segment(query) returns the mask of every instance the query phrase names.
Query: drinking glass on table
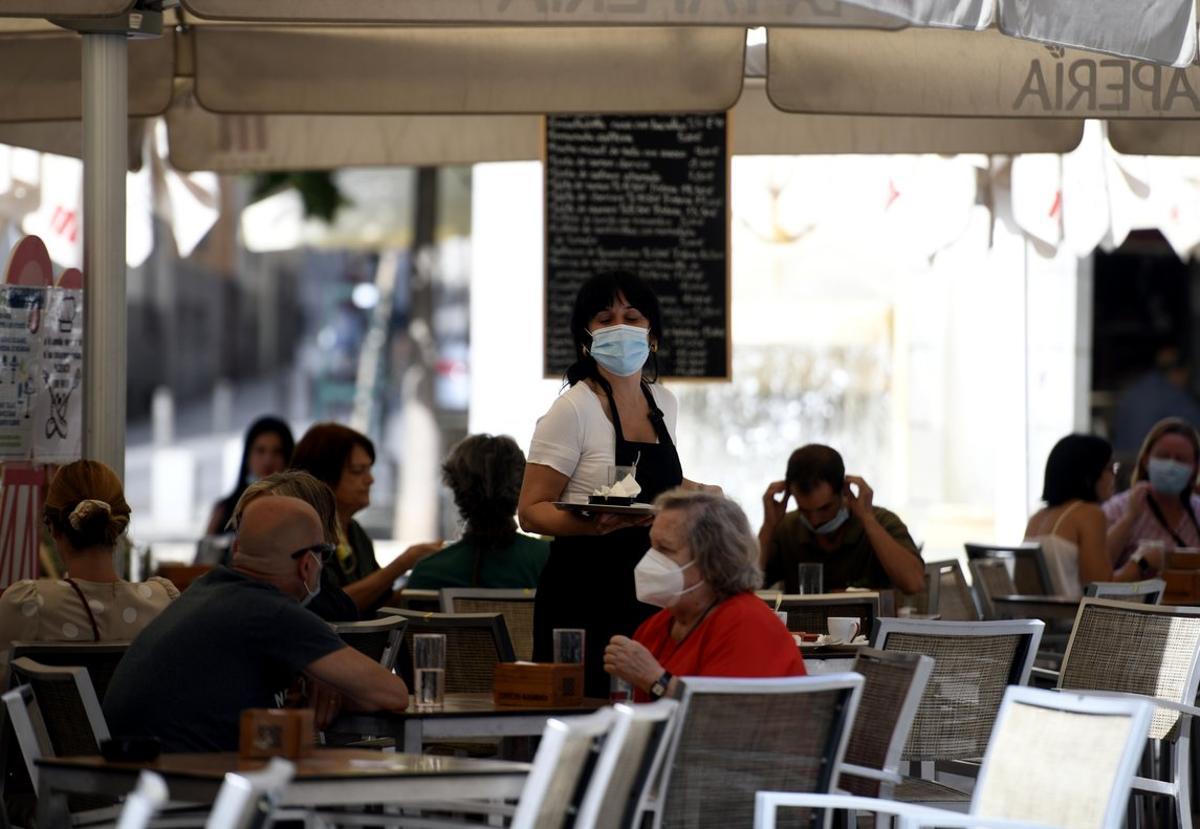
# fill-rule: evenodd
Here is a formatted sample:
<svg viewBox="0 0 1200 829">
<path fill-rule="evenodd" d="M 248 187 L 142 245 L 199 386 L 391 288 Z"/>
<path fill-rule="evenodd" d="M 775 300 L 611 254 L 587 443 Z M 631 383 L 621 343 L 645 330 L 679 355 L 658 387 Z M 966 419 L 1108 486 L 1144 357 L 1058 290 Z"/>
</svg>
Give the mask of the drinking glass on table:
<svg viewBox="0 0 1200 829">
<path fill-rule="evenodd" d="M 444 703 L 445 679 L 446 639 L 445 634 L 414 634 L 413 639 L 414 693 L 417 710 L 433 710 L 440 709 Z"/>
<path fill-rule="evenodd" d="M 585 643 L 586 633 L 585 629 L 553 628 L 553 651 L 555 663 L 585 664 Z"/>
<path fill-rule="evenodd" d="M 823 565 L 819 563 L 800 563 L 798 567 L 798 594 L 818 594 L 823 593 Z"/>
</svg>

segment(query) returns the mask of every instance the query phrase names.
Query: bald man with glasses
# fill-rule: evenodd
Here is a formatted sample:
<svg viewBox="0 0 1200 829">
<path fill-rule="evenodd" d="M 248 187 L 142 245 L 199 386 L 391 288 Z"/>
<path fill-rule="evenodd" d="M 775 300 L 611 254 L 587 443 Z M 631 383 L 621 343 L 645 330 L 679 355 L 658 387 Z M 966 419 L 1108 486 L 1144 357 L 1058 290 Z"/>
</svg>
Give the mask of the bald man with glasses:
<svg viewBox="0 0 1200 829">
<path fill-rule="evenodd" d="M 166 752 L 237 750 L 240 712 L 247 708 L 280 707 L 288 689 L 301 674 L 335 690 L 341 700 L 329 699 L 329 705 L 364 711 L 407 709 L 408 695 L 404 682 L 372 660 L 344 644 L 327 623 L 302 608 L 319 592 L 322 565 L 335 550 L 325 540 L 321 521 L 312 506 L 297 498 L 271 495 L 257 498 L 246 507 L 239 525 L 231 567 L 218 567 L 198 580 L 134 640 L 115 673 L 104 702 L 105 715 L 113 735 L 158 737 Z M 317 724 L 326 723 L 336 710 L 317 711 Z"/>
</svg>

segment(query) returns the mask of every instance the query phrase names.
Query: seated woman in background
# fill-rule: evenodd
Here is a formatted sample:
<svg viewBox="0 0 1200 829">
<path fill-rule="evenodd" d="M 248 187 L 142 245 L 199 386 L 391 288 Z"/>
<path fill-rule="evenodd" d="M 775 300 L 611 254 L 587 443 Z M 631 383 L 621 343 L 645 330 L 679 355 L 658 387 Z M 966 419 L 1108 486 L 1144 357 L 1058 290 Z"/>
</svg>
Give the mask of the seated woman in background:
<svg viewBox="0 0 1200 829">
<path fill-rule="evenodd" d="M 295 497 L 308 503 L 316 510 L 324 529 L 325 541 L 337 545 L 339 537 L 335 499 L 329 487 L 308 473 L 296 470 L 288 470 L 270 475 L 249 485 L 235 504 L 231 521 L 232 526 L 236 529 L 247 506 L 257 498 L 268 495 Z M 347 622 L 360 620 L 357 607 L 345 592 L 322 569 L 321 582 L 317 592 L 308 602 L 307 609 L 328 622 Z"/>
<path fill-rule="evenodd" d="M 327 422 L 313 425 L 296 445 L 291 468 L 307 472 L 328 486 L 334 493 L 340 537 L 337 553 L 325 566 L 323 583 L 337 584 L 353 601 L 361 615 L 368 616 L 391 597 L 393 583 L 425 557 L 441 548 L 442 541 L 413 545 L 385 567 L 378 565 L 371 539 L 353 516 L 370 505 L 370 488 L 374 481 L 371 470 L 376 458 L 373 442 L 363 434 L 337 423 Z"/>
<path fill-rule="evenodd" d="M 50 483 L 42 515 L 67 570 L 63 579 L 19 580 L 0 593 L 0 680 L 6 675 L 9 651 L 14 641 L 64 641 L 87 642 L 131 640 L 180 593 L 168 580 L 157 577 L 135 584 L 119 579 L 113 564 L 118 538 L 126 531 L 131 513 L 120 481 L 112 470 L 97 461 L 81 460 L 61 467 Z"/>
<path fill-rule="evenodd" d="M 758 566 L 759 544 L 740 506 L 718 493 L 674 489 L 655 499 L 659 510 L 650 531 L 651 548 L 634 570 L 638 600 L 665 608 L 641 624 L 632 639 L 614 635 L 604 653 L 605 671 L 632 684 L 638 700 L 673 695 L 679 676 L 776 677 L 805 675 L 806 671 L 796 643 L 780 619 L 754 591 L 761 587 L 762 573 Z"/>
<path fill-rule="evenodd" d="M 1182 419 L 1168 417 L 1154 425 L 1142 444 L 1131 479 L 1131 489 L 1110 498 L 1102 505 L 1108 524 L 1107 552 L 1114 565 L 1124 565 L 1135 555 L 1139 547 L 1148 541 L 1150 549 L 1163 550 L 1178 547 L 1200 547 L 1200 526 L 1197 522 L 1197 514 L 1200 510 L 1200 497 L 1194 491 L 1200 459 L 1200 437 L 1192 426 Z"/>
<path fill-rule="evenodd" d="M 453 449 L 443 466 L 443 481 L 451 490 L 465 525 L 461 540 L 433 554 L 416 565 L 406 585 L 414 589 L 435 589 L 451 587 L 510 588 L 535 588 L 549 553 L 549 542 L 518 533 L 515 515 L 525 468 L 525 456 L 511 437 L 481 434 L 467 437 Z"/>
<path fill-rule="evenodd" d="M 1081 598 L 1085 584 L 1093 582 L 1138 581 L 1162 566 L 1161 554 L 1137 559 L 1114 569 L 1106 550 L 1106 521 L 1100 503 L 1111 497 L 1115 483 L 1115 472 L 1111 445 L 1102 438 L 1090 435 L 1071 434 L 1061 439 L 1052 449 L 1046 464 L 1042 498 L 1047 504 L 1029 519 L 1024 539 L 1041 544 L 1056 594 L 1072 598 Z"/>
<path fill-rule="evenodd" d="M 206 530 L 206 535 L 217 535 L 226 533 L 235 508 L 243 493 L 250 484 L 287 468 L 290 462 L 294 447 L 294 438 L 288 425 L 280 419 L 268 416 L 256 420 L 247 431 L 244 442 L 242 459 L 235 488 L 225 497 L 214 505 Z"/>
</svg>

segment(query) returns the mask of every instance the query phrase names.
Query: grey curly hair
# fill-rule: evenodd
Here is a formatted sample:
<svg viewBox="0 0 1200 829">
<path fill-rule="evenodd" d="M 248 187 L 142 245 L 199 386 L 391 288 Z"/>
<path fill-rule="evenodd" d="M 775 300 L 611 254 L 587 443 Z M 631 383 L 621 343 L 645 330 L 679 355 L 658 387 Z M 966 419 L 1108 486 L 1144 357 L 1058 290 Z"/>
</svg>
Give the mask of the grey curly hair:
<svg viewBox="0 0 1200 829">
<path fill-rule="evenodd" d="M 685 514 L 685 534 L 688 547 L 701 574 L 719 599 L 723 600 L 739 593 L 760 589 L 763 575 L 757 563 L 759 551 L 758 541 L 743 510 L 733 501 L 719 493 L 688 490 L 678 488 L 661 494 L 654 502 L 660 511 L 679 510 Z"/>
</svg>

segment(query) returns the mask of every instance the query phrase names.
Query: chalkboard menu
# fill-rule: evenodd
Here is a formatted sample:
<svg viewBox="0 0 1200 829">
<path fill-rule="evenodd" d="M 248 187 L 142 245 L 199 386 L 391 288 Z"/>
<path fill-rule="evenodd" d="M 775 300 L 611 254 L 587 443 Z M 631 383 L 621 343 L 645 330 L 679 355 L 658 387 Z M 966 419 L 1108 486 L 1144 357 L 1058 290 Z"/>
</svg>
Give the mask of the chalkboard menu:
<svg viewBox="0 0 1200 829">
<path fill-rule="evenodd" d="M 545 369 L 547 376 L 560 376 L 575 359 L 569 326 L 574 299 L 581 283 L 597 272 L 620 269 L 638 274 L 653 287 L 662 305 L 664 336 L 657 357 L 660 376 L 682 378 L 726 378 L 730 377 L 728 167 L 727 123 L 725 114 L 677 115 L 552 116 L 546 118 L 546 296 Z"/>
</svg>

